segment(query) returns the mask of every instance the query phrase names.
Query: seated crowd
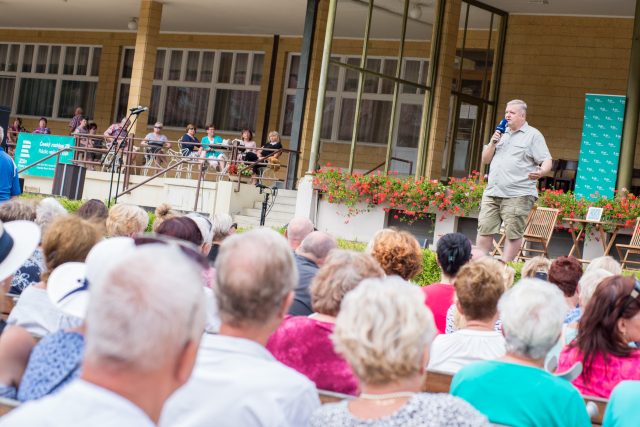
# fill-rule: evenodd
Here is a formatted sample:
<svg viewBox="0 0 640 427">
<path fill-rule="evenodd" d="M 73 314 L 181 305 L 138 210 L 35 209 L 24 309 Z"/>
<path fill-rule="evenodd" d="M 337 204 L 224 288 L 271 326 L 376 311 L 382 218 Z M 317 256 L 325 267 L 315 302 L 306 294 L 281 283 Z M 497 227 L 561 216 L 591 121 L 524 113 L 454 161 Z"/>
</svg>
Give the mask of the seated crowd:
<svg viewBox="0 0 640 427">
<path fill-rule="evenodd" d="M 7 316 L 0 339 L 0 396 L 20 402 L 18 407 L 0 418 L 0 426 L 350 426 L 591 426 L 585 398 L 608 398 L 604 426 L 637 426 L 633 406 L 640 393 L 640 281 L 623 274 L 619 264 L 610 257 L 595 258 L 586 269 L 573 257 L 532 258 L 522 267 L 520 280 L 514 284 L 515 269 L 475 249 L 467 237 L 458 233 L 444 235 L 437 241 L 435 258 L 440 269 L 440 280 L 421 288 L 413 282 L 422 272 L 425 254 L 412 234 L 394 229 L 379 230 L 362 253 L 341 249 L 333 235 L 315 229 L 307 218 L 292 218 L 283 235 L 265 228 L 238 233 L 230 215 L 212 217 L 175 211 L 168 205 L 158 207 L 153 225 L 142 207 L 118 203 L 109 209 L 99 200 L 90 200 L 70 215 L 54 198 L 14 199 L 0 205 L 0 281 L 5 302 L 16 299 L 15 306 L 2 308 Z M 431 372 L 450 377 L 449 394 L 426 393 Z"/>
</svg>

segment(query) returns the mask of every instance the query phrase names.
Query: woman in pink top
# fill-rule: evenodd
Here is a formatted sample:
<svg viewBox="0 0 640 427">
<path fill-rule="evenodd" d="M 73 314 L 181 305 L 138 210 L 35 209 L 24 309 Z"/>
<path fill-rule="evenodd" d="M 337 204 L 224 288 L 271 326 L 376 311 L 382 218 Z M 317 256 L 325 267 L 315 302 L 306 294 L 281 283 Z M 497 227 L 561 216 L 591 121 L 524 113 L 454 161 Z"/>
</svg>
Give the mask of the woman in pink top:
<svg viewBox="0 0 640 427">
<path fill-rule="evenodd" d="M 640 380 L 640 350 L 630 347 L 629 343 L 640 342 L 640 283 L 632 277 L 616 276 L 607 277 L 598 286 L 586 307 L 580 320 L 577 338 L 561 351 L 558 367 L 559 372 L 566 370 L 579 360 L 584 365 L 582 374 L 572 382 L 584 395 L 608 398 L 614 387 L 623 380 Z"/>
<path fill-rule="evenodd" d="M 333 250 L 325 263 L 319 270 L 313 281 L 311 288 L 312 305 L 315 312 L 308 317 L 300 316 L 288 316 L 267 343 L 267 348 L 279 361 L 303 374 L 316 383 L 316 388 L 354 395 L 358 395 L 358 381 L 347 362 L 335 352 L 331 338 L 342 300 L 346 293 L 353 289 L 365 278 L 384 277 L 384 272 L 370 255 L 341 250 Z"/>
<path fill-rule="evenodd" d="M 454 301 L 455 290 L 453 284 L 453 282 L 460 268 L 468 262 L 472 256 L 472 248 L 471 243 L 467 237 L 460 233 L 448 233 L 438 240 L 436 251 L 437 255 L 437 262 L 441 269 L 441 279 L 439 283 L 435 283 L 422 288 L 426 298 L 426 305 L 431 309 L 438 330 L 441 334 L 445 333 L 446 325 L 446 317 L 447 311 Z"/>
</svg>

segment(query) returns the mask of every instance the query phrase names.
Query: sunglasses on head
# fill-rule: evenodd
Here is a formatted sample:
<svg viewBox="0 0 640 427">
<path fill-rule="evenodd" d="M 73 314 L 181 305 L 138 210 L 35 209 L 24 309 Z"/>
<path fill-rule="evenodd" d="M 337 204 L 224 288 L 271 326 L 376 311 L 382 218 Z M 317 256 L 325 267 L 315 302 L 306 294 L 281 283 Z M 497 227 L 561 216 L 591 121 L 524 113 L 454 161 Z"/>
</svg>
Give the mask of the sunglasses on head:
<svg viewBox="0 0 640 427">
<path fill-rule="evenodd" d="M 196 263 L 203 269 L 209 269 L 209 264 L 207 258 L 193 245 L 190 243 L 173 237 L 153 234 L 145 234 L 133 238 L 135 246 L 141 246 L 149 244 L 162 244 L 176 247 L 188 258 Z"/>
<path fill-rule="evenodd" d="M 634 285 L 630 293 L 627 297 L 627 299 L 623 305 L 620 311 L 620 315 L 622 316 L 630 304 L 634 301 L 640 301 L 638 298 L 640 297 L 640 281 L 636 278 L 634 282 Z"/>
</svg>

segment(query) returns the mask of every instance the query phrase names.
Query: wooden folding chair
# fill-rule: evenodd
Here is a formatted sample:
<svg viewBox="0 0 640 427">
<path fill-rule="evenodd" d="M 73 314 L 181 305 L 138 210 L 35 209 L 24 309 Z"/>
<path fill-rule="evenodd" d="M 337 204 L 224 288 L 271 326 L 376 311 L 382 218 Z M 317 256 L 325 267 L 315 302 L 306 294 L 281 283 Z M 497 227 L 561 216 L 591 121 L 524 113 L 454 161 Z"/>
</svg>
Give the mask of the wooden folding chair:
<svg viewBox="0 0 640 427">
<path fill-rule="evenodd" d="M 624 270 L 627 264 L 639 265 L 640 261 L 636 260 L 632 260 L 628 258 L 630 254 L 640 254 L 640 216 L 636 221 L 630 243 L 628 245 L 622 244 L 616 244 L 616 248 L 618 252 L 619 256 L 621 260 L 621 266 Z M 623 258 L 623 251 L 625 252 Z"/>
<path fill-rule="evenodd" d="M 554 208 L 547 208 L 537 207 L 529 216 L 523 237 L 522 245 L 516 258 L 516 261 L 521 260 L 525 260 L 531 258 L 530 253 L 534 253 L 534 256 L 539 255 L 549 258 L 548 253 L 548 246 L 553 233 L 557 218 L 559 214 L 559 210 Z M 539 245 L 542 247 L 532 247 L 532 245 Z"/>
<path fill-rule="evenodd" d="M 500 237 L 497 243 L 493 239 L 493 249 L 490 253 L 491 257 L 497 255 L 502 256 L 503 254 L 504 247 L 506 236 L 505 232 L 504 223 L 501 226 L 499 233 Z M 533 214 L 537 208 L 535 205 L 530 212 L 527 218 L 527 224 L 528 224 Z"/>
</svg>

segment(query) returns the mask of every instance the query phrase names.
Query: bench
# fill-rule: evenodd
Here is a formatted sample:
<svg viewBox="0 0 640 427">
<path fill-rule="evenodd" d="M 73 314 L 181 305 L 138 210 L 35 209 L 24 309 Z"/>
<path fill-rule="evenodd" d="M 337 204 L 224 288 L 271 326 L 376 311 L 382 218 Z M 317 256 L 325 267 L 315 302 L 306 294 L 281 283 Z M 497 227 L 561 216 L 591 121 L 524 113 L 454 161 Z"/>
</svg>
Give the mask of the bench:
<svg viewBox="0 0 640 427">
<path fill-rule="evenodd" d="M 434 370 L 427 370 L 423 384 L 422 391 L 433 393 L 449 393 L 451 382 L 453 375 L 452 373 Z M 593 426 L 600 426 L 602 423 L 608 400 L 596 397 L 587 396 L 583 396 L 584 401 Z"/>
</svg>

